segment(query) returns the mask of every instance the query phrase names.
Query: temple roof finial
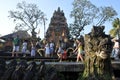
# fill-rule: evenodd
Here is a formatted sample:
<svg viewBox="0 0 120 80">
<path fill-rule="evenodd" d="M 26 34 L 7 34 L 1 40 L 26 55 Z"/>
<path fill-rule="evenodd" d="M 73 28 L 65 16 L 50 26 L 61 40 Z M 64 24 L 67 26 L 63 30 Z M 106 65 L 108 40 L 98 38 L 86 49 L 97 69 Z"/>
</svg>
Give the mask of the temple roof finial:
<svg viewBox="0 0 120 80">
<path fill-rule="evenodd" d="M 60 7 L 58 7 L 58 12 L 60 12 Z"/>
</svg>

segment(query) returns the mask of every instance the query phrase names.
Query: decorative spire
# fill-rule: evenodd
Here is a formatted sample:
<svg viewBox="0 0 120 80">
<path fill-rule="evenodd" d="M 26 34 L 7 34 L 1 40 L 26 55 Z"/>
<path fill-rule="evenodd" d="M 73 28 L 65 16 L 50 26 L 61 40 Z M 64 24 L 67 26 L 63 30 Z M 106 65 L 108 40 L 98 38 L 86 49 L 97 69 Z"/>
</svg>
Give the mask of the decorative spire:
<svg viewBox="0 0 120 80">
<path fill-rule="evenodd" d="M 58 12 L 60 12 L 60 7 L 58 7 Z"/>
</svg>

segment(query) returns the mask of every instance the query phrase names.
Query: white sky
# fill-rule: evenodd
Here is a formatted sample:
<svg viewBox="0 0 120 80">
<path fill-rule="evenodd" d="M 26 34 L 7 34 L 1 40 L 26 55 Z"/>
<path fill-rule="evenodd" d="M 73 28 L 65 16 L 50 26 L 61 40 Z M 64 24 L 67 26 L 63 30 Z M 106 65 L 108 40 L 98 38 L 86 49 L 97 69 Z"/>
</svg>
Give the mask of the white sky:
<svg viewBox="0 0 120 80">
<path fill-rule="evenodd" d="M 75 0 L 23 0 L 27 2 L 25 3 L 35 3 L 39 8 L 39 9 L 45 13 L 48 20 L 46 25 L 46 29 L 47 29 L 50 22 L 49 20 L 50 20 L 53 15 L 54 10 L 57 10 L 59 6 L 61 9 L 62 10 L 63 10 L 65 14 L 66 19 L 67 17 L 68 26 L 72 21 L 72 19 L 70 17 L 70 13 L 72 10 L 72 2 Z M 24 1 L 22 0 L 1 0 L 0 5 L 0 35 L 5 35 L 13 32 L 15 26 L 12 20 L 13 19 L 9 19 L 8 17 L 9 15 L 8 11 L 13 10 L 17 9 L 16 8 L 17 3 Z M 99 7 L 102 6 L 111 6 L 117 11 L 118 15 L 119 16 L 116 16 L 120 18 L 120 0 L 90 0 L 92 3 Z M 105 27 L 105 31 L 107 34 L 112 27 L 111 22 L 107 22 L 105 25 L 104 23 Z M 42 29 L 43 25 L 40 25 L 41 29 L 40 27 L 41 31 L 40 36 L 42 39 L 44 35 L 44 31 L 43 27 Z M 91 28 L 85 28 L 85 32 L 84 32 L 85 34 L 89 32 L 90 32 Z"/>
</svg>

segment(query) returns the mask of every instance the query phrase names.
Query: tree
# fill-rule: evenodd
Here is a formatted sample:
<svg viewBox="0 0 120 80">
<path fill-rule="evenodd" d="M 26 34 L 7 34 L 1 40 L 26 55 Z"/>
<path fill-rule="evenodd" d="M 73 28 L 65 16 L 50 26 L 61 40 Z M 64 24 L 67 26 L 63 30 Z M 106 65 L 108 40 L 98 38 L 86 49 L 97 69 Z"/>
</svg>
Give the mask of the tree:
<svg viewBox="0 0 120 80">
<path fill-rule="evenodd" d="M 101 26 L 107 21 L 113 19 L 114 16 L 117 15 L 116 11 L 111 7 L 102 7 L 98 8 L 93 4 L 89 1 L 87 0 L 74 0 L 73 5 L 73 10 L 72 10 L 70 15 L 74 20 L 74 22 L 70 24 L 69 30 L 70 28 L 70 33 L 72 36 L 79 37 L 82 30 L 83 32 L 84 28 L 84 27 L 95 23 L 98 23 L 94 25 L 97 26 Z"/>
<path fill-rule="evenodd" d="M 84 27 L 90 24 L 90 22 L 91 24 L 93 20 L 96 16 L 97 11 L 98 13 L 98 8 L 89 1 L 85 0 L 74 0 L 73 5 L 73 12 L 72 10 L 70 15 L 72 19 L 73 18 L 74 19 L 74 23 L 72 24 L 70 24 L 70 28 L 68 29 L 70 29 L 70 33 L 72 36 L 79 37 L 80 36 L 80 32 L 85 29 L 84 28 Z"/>
<path fill-rule="evenodd" d="M 10 16 L 9 14 L 9 17 L 13 19 L 13 20 L 16 24 L 15 30 L 23 30 L 30 31 L 32 35 L 33 38 L 35 38 L 37 33 L 36 32 L 35 30 L 39 27 L 37 26 L 44 21 L 43 16 L 45 19 L 45 14 L 40 10 L 38 8 L 36 4 L 28 4 L 25 2 L 21 2 L 23 3 L 18 3 L 17 6 L 17 10 L 15 11 L 11 11 L 13 10 L 9 11 Z"/>
<path fill-rule="evenodd" d="M 118 18 L 114 19 L 114 20 L 112 24 L 113 24 L 113 29 L 109 30 L 111 31 L 109 32 L 112 37 L 116 37 L 117 36 L 120 40 L 120 19 Z"/>
<path fill-rule="evenodd" d="M 115 15 L 117 15 L 117 13 L 112 7 L 108 6 L 109 7 L 100 7 L 99 10 L 98 19 L 97 17 L 98 22 L 97 22 L 96 26 L 101 26 L 102 25 L 107 21 L 112 21 L 113 20 Z"/>
</svg>

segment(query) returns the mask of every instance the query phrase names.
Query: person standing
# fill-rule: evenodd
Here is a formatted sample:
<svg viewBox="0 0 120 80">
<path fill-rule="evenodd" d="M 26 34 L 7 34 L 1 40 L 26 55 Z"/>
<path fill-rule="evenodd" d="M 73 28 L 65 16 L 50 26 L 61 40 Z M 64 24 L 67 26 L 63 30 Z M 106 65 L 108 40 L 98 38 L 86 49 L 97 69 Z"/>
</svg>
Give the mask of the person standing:
<svg viewBox="0 0 120 80">
<path fill-rule="evenodd" d="M 80 58 L 82 62 L 84 61 L 83 58 L 82 53 L 83 55 L 83 47 L 81 41 L 79 41 L 78 39 L 76 40 L 77 46 L 73 52 L 75 53 L 77 50 L 77 60 L 75 61 L 79 62 Z"/>
<path fill-rule="evenodd" d="M 34 41 L 31 41 L 31 57 L 35 57 L 36 53 L 36 50 Z"/>
<path fill-rule="evenodd" d="M 57 54 L 60 61 L 58 62 L 62 62 L 62 58 L 64 53 L 64 51 L 62 47 L 62 42 L 63 41 L 59 40 L 58 49 Z"/>
<path fill-rule="evenodd" d="M 36 42 L 36 48 L 37 50 L 41 48 L 41 44 L 39 40 Z"/>
<path fill-rule="evenodd" d="M 114 42 L 112 53 L 112 55 L 116 61 L 117 60 L 119 59 L 119 43 L 117 39 L 115 39 L 111 40 Z"/>
<path fill-rule="evenodd" d="M 23 44 L 22 42 L 22 49 L 23 57 L 27 56 L 26 55 L 27 45 L 27 40 L 24 40 Z"/>
<path fill-rule="evenodd" d="M 45 57 L 50 57 L 50 46 L 49 42 L 46 42 L 45 49 Z"/>
<path fill-rule="evenodd" d="M 55 46 L 53 41 L 51 41 L 50 44 L 50 56 L 53 57 L 54 55 L 54 46 Z"/>
<path fill-rule="evenodd" d="M 13 47 L 12 56 L 13 58 L 15 53 L 17 58 L 18 56 L 19 48 L 20 44 L 20 40 L 18 34 L 13 40 Z"/>
</svg>

